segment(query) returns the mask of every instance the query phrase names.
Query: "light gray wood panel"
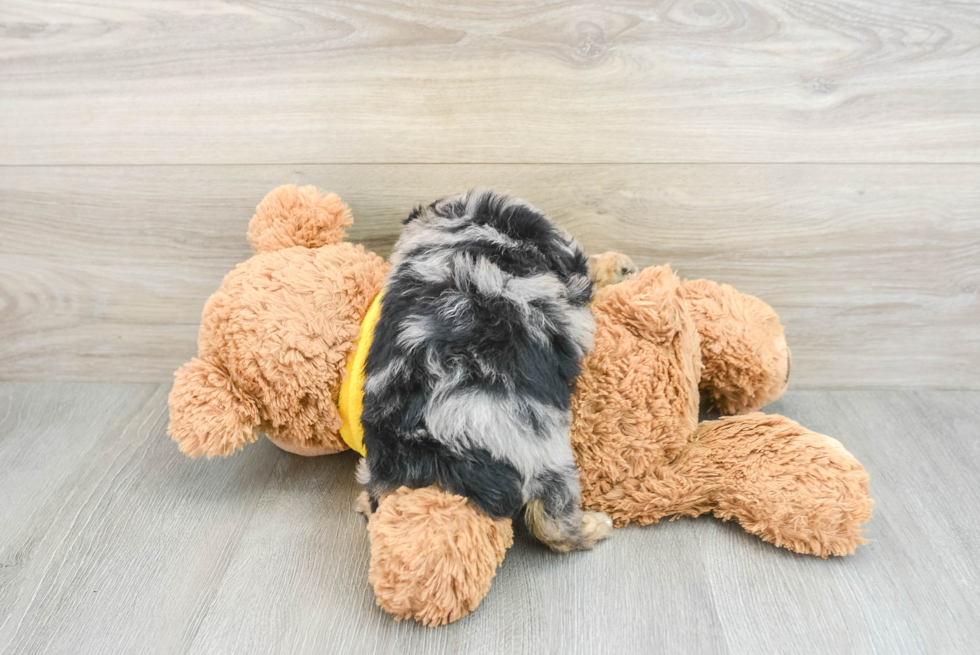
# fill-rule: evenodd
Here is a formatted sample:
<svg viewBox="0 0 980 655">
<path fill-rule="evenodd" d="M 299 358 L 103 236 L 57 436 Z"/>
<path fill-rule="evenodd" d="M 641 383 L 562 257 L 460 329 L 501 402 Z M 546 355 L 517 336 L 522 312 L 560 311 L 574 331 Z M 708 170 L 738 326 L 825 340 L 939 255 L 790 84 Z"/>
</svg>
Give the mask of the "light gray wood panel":
<svg viewBox="0 0 980 655">
<path fill-rule="evenodd" d="M 0 651 L 5 653 L 94 652 L 178 652 L 194 638 L 219 583 L 275 463 L 258 450 L 226 462 L 194 462 L 173 456 L 174 445 L 165 435 L 168 389 L 160 385 L 4 385 L 0 385 L 0 440 L 4 464 L 0 469 L 0 497 L 4 498 L 0 551 Z"/>
<path fill-rule="evenodd" d="M 874 161 L 979 162 L 980 153 L 980 8 L 971 2 L 842 0 L 766 2 L 757 0 L 644 0 L 498 3 L 489 1 L 454 3 L 431 0 L 310 3 L 268 0 L 250 3 L 110 0 L 89 3 L 6 0 L 0 10 L 0 164 L 32 164 L 442 162 L 667 162 Z"/>
<path fill-rule="evenodd" d="M 590 554 L 556 555 L 536 544 L 522 528 L 481 607 L 466 620 L 435 630 L 393 621 L 376 607 L 367 581 L 368 545 L 363 518 L 354 513 L 354 454 L 306 459 L 283 453 L 264 440 L 230 459 L 188 461 L 165 436 L 165 385 L 2 383 L 0 389 L 0 492 L 3 527 L 0 537 L 0 652 L 335 653 L 397 652 L 536 653 L 969 652 L 980 636 L 980 570 L 974 553 L 980 530 L 975 472 L 980 464 L 980 396 L 977 392 L 793 391 L 769 408 L 840 439 L 869 469 L 876 506 L 867 534 L 871 541 L 853 556 L 821 560 L 775 548 L 727 523 L 704 517 L 620 530 Z M 48 449 L 37 448 L 39 438 L 62 434 Z"/>
<path fill-rule="evenodd" d="M 411 206 L 478 184 L 522 194 L 579 237 L 590 252 L 617 249 L 632 254 L 641 265 L 672 263 L 681 276 L 713 278 L 764 298 L 781 314 L 794 355 L 792 383 L 798 387 L 980 387 L 980 166 L 976 165 L 739 165 L 481 165 L 89 167 L 12 167 L 0 169 L 0 269 L 0 379 L 162 381 L 196 352 L 196 335 L 203 304 L 229 270 L 252 254 L 243 235 L 256 203 L 271 189 L 284 182 L 309 183 L 340 193 L 355 212 L 350 238 L 387 255 Z"/>
<path fill-rule="evenodd" d="M 91 497 L 92 489 L 77 485 L 80 461 L 114 457 L 99 448 L 100 438 L 107 433 L 118 434 L 119 429 L 144 409 L 157 385 L 102 386 L 57 384 L 15 385 L 0 384 L 0 459 L 5 463 L 0 469 L 0 648 L 7 652 L 18 625 L 25 620 L 25 610 L 39 593 L 47 569 L 57 569 L 61 561 L 53 554 L 63 546 L 65 536 L 72 526 L 80 525 L 78 511 Z"/>
</svg>

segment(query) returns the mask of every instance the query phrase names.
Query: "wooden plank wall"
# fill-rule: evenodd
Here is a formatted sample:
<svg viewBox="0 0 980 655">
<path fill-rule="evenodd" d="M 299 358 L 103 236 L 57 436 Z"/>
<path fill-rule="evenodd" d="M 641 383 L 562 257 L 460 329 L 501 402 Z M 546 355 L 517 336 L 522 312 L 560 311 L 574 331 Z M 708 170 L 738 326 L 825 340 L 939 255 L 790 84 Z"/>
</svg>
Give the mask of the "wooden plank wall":
<svg viewBox="0 0 980 655">
<path fill-rule="evenodd" d="M 980 4 L 947 2 L 689 0 L 628 2 L 346 2 L 342 3 L 101 0 L 89 3 L 7 0 L 0 5 L 0 379 L 161 381 L 193 354 L 200 309 L 227 271 L 250 254 L 243 235 L 253 208 L 266 192 L 282 182 L 309 183 L 340 193 L 356 212 L 352 237 L 386 255 L 410 206 L 477 184 L 516 192 L 548 212 L 593 251 L 621 249 L 645 265 L 669 262 L 685 277 L 711 277 L 763 297 L 782 314 L 793 350 L 796 387 L 980 387 Z"/>
</svg>

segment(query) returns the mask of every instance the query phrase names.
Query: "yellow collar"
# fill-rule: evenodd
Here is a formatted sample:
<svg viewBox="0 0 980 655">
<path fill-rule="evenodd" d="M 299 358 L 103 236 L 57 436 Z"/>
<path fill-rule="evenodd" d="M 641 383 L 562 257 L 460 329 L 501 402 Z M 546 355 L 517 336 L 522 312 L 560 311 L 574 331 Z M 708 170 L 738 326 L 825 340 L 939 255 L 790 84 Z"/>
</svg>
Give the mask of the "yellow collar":
<svg viewBox="0 0 980 655">
<path fill-rule="evenodd" d="M 363 442 L 364 433 L 361 418 L 363 411 L 365 364 L 372 341 L 375 327 L 381 312 L 381 300 L 384 292 L 380 291 L 375 297 L 363 318 L 357 343 L 347 362 L 347 374 L 342 383 L 338 399 L 338 411 L 343 421 L 340 431 L 341 437 L 350 448 L 366 457 L 366 448 Z"/>
</svg>

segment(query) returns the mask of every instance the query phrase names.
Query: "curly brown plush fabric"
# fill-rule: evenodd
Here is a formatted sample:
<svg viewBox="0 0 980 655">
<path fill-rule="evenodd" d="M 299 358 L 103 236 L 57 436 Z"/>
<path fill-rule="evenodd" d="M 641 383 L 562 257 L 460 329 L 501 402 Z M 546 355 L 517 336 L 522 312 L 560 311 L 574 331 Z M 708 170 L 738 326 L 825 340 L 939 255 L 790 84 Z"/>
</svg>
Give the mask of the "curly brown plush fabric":
<svg viewBox="0 0 980 655">
<path fill-rule="evenodd" d="M 867 476 L 863 468 L 836 440 L 809 431 L 786 418 L 756 413 L 697 425 L 699 380 L 703 360 L 725 358 L 726 352 L 705 353 L 698 320 L 718 321 L 734 332 L 727 342 L 756 343 L 760 350 L 778 350 L 783 331 L 773 329 L 762 302 L 725 287 L 698 282 L 698 302 L 712 310 L 699 312 L 692 309 L 691 292 L 665 267 L 644 270 L 634 279 L 599 290 L 594 305 L 597 327 L 594 350 L 584 362 L 573 404 L 572 443 L 582 478 L 584 508 L 606 512 L 618 527 L 632 522 L 647 524 L 666 516 L 713 514 L 723 519 L 737 519 L 746 530 L 780 546 L 825 557 L 853 552 L 855 546 L 864 543 L 860 528 L 872 515 Z M 764 375 L 733 377 L 732 397 L 761 398 L 758 392 L 741 394 L 738 381 L 771 379 Z M 709 298 L 713 289 L 722 299 Z M 777 345 L 764 346 L 766 337 Z M 707 342 L 710 349 L 720 340 Z"/>
<path fill-rule="evenodd" d="M 700 279 L 685 281 L 681 284 L 680 294 L 693 318 L 700 337 L 703 368 L 700 383 L 701 394 L 722 414 L 738 414 L 757 410 L 781 396 L 788 384 L 791 357 L 778 316 L 767 304 L 755 297 L 740 293 L 731 286 Z M 636 266 L 628 256 L 612 251 L 589 257 L 589 273 L 597 290 L 629 279 L 636 274 Z"/>
<path fill-rule="evenodd" d="M 511 519 L 493 520 L 478 510 L 464 497 L 446 493 L 433 486 L 414 490 L 402 487 L 381 500 L 377 510 L 370 517 L 368 526 L 371 544 L 370 582 L 375 590 L 378 605 L 395 616 L 396 620 L 412 618 L 428 626 L 437 626 L 460 619 L 475 609 L 486 594 L 507 550 L 513 543 Z"/>
<path fill-rule="evenodd" d="M 336 194 L 323 195 L 313 186 L 297 187 L 293 185 L 283 185 L 269 193 L 259 205 L 249 224 L 247 237 L 255 253 L 271 252 L 297 246 L 308 248 L 317 248 L 342 241 L 346 235 L 344 228 L 350 227 L 353 221 L 350 210 Z"/>
<path fill-rule="evenodd" d="M 355 346 L 364 312 L 381 287 L 388 267 L 383 259 L 357 245 L 340 242 L 351 215 L 336 195 L 321 197 L 313 187 L 296 188 L 290 185 L 272 191 L 257 208 L 248 233 L 257 254 L 227 275 L 218 291 L 206 302 L 198 338 L 198 357 L 177 371 L 170 399 L 170 435 L 189 456 L 227 455 L 255 440 L 258 429 L 286 450 L 306 455 L 333 453 L 348 448 L 337 434 L 341 423 L 336 404 L 349 353 Z"/>
<path fill-rule="evenodd" d="M 636 505 L 682 506 L 684 501 L 672 497 L 677 491 L 661 484 L 656 472 L 675 458 L 696 430 L 698 418 L 698 381 L 700 373 L 700 352 L 696 328 L 680 295 L 680 281 L 668 267 L 645 268 L 636 278 L 598 290 L 593 306 L 597 324 L 593 351 L 585 358 L 572 402 L 572 441 L 583 489 L 583 507 L 608 514 L 619 527 L 632 520 L 648 524 L 656 512 L 638 512 Z"/>
</svg>

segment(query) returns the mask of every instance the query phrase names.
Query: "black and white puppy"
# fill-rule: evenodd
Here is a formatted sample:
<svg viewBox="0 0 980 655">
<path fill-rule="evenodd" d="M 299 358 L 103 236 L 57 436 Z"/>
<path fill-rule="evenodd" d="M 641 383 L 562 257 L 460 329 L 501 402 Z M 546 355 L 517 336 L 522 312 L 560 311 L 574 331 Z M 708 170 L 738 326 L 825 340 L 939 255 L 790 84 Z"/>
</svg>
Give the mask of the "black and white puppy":
<svg viewBox="0 0 980 655">
<path fill-rule="evenodd" d="M 363 423 L 367 456 L 358 473 L 375 508 L 380 497 L 404 484 L 412 489 L 432 485 L 465 497 L 493 518 L 511 517 L 524 505 L 527 523 L 537 537 L 556 550 L 588 549 L 611 532 L 611 521 L 603 513 L 581 512 L 579 479 L 570 444 L 570 399 L 583 355 L 591 348 L 594 324 L 589 305 L 593 291 L 586 258 L 579 244 L 534 208 L 512 197 L 476 190 L 442 199 L 413 211 L 394 250 L 380 314 L 366 364 Z"/>
</svg>

